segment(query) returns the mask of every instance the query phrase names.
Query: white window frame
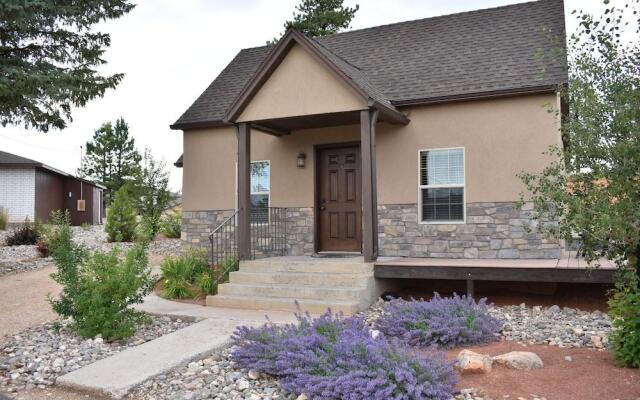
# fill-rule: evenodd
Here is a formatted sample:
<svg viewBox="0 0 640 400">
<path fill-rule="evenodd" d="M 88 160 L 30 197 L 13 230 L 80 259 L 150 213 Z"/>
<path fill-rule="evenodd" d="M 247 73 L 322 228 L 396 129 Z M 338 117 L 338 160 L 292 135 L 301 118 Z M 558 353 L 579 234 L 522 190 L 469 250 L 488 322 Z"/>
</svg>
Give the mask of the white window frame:
<svg viewBox="0 0 640 400">
<path fill-rule="evenodd" d="M 465 147 L 447 147 L 445 148 L 435 148 L 419 149 L 418 152 L 417 172 L 418 186 L 418 223 L 428 225 L 441 225 L 466 224 L 466 205 L 467 201 L 466 186 L 466 156 Z M 463 160 L 462 158 L 463 176 L 463 180 L 462 184 L 426 185 L 421 185 L 421 152 L 440 151 L 442 150 L 462 150 Z M 458 221 L 442 220 L 431 220 L 427 221 L 423 220 L 422 193 L 422 189 L 454 188 L 460 188 L 461 186 L 463 190 L 463 219 Z"/>
<path fill-rule="evenodd" d="M 269 196 L 269 200 L 267 200 L 267 207 L 271 208 L 271 160 L 253 160 L 248 163 L 250 164 L 262 162 L 266 162 L 269 166 L 269 192 L 254 192 L 251 186 L 251 182 L 249 182 L 249 189 L 252 191 L 248 194 L 250 198 L 252 194 L 260 194 L 264 195 L 265 194 Z M 238 209 L 238 164 L 236 161 L 236 209 Z M 271 222 L 271 213 L 269 213 L 269 222 L 251 222 L 251 225 L 269 225 Z M 251 181 L 251 169 L 249 169 L 249 181 Z"/>
</svg>

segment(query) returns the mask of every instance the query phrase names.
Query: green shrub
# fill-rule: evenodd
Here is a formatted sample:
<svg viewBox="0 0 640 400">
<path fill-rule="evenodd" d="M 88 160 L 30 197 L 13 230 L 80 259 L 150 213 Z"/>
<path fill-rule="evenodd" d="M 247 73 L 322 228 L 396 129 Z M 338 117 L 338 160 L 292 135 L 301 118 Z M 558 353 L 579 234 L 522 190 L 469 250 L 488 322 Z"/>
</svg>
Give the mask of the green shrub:
<svg viewBox="0 0 640 400">
<path fill-rule="evenodd" d="M 93 337 L 99 334 L 106 340 L 118 340 L 133 336 L 138 325 L 149 320 L 144 313 L 132 309 L 130 305 L 142 303 L 144 296 L 152 290 L 153 285 L 144 244 L 137 245 L 125 255 L 124 260 L 120 260 L 118 248 L 107 254 L 99 252 L 90 254 L 84 248 L 73 243 L 71 239 L 71 231 L 68 225 L 60 225 L 58 235 L 58 243 L 53 253 L 58 270 L 51 277 L 63 287 L 58 299 L 49 298 L 55 312 L 63 318 L 73 318 L 73 326 L 77 333 L 84 337 Z"/>
<path fill-rule="evenodd" d="M 116 192 L 115 197 L 107 213 L 107 222 L 105 228 L 109 242 L 132 242 L 136 237 L 137 218 L 135 205 L 129 193 L 129 190 L 125 185 Z"/>
<path fill-rule="evenodd" d="M 166 298 L 190 298 L 208 294 L 213 280 L 213 272 L 209 265 L 207 256 L 205 251 L 201 250 L 192 250 L 187 254 L 182 256 L 166 258 L 161 265 L 162 280 L 165 291 Z M 202 276 L 207 275 L 207 277 Z"/>
<path fill-rule="evenodd" d="M 83 230 L 85 230 L 85 231 L 90 229 L 91 228 L 91 224 L 88 223 L 88 222 L 84 222 L 80 225 Z"/>
<path fill-rule="evenodd" d="M 235 271 L 239 271 L 239 261 L 236 256 L 231 255 L 225 257 L 221 262 L 219 271 L 218 272 L 219 276 L 218 277 L 218 282 L 223 283 L 228 282 L 229 278 L 229 273 Z"/>
<path fill-rule="evenodd" d="M 5 230 L 7 229 L 8 221 L 8 213 L 4 208 L 0 208 L 0 230 Z"/>
<path fill-rule="evenodd" d="M 153 240 L 155 236 L 153 233 L 153 229 L 150 225 L 147 219 L 141 218 L 139 223 L 137 225 L 135 231 L 135 242 L 149 242 Z"/>
<path fill-rule="evenodd" d="M 62 240 L 66 240 L 66 236 L 71 234 L 70 231 L 71 218 L 69 210 L 53 210 L 50 215 L 50 224 L 43 229 L 42 237 L 44 245 L 51 254 L 59 245 Z"/>
<path fill-rule="evenodd" d="M 163 218 L 161 222 L 160 231 L 168 238 L 181 238 L 181 227 L 182 217 L 181 213 L 167 213 Z"/>
<path fill-rule="evenodd" d="M 6 245 L 8 246 L 31 245 L 35 245 L 38 241 L 40 237 L 40 230 L 42 230 L 41 225 L 37 222 L 31 223 L 27 218 L 24 223 L 6 238 Z"/>
<path fill-rule="evenodd" d="M 205 296 L 210 294 L 214 294 L 217 290 L 217 284 L 214 278 L 212 269 L 202 273 L 196 277 L 195 283 L 198 289 L 200 295 Z"/>
<path fill-rule="evenodd" d="M 615 357 L 618 361 L 627 366 L 635 368 L 640 368 L 640 284 L 638 276 L 632 269 L 628 269 L 619 272 L 616 282 L 609 301 L 609 315 L 611 316 L 613 329 L 611 337 L 611 341 Z"/>
</svg>

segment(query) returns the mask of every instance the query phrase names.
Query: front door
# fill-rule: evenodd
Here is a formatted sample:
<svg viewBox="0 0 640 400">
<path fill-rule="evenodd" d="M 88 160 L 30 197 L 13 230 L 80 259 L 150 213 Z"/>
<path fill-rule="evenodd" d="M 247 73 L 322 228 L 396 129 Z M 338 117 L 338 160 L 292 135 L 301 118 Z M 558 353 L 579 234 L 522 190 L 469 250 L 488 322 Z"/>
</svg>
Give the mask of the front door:
<svg viewBox="0 0 640 400">
<path fill-rule="evenodd" d="M 347 147 L 326 148 L 318 150 L 318 178 L 318 201 L 318 251 L 346 251 L 361 252 L 361 172 L 360 149 L 357 145 Z"/>
</svg>

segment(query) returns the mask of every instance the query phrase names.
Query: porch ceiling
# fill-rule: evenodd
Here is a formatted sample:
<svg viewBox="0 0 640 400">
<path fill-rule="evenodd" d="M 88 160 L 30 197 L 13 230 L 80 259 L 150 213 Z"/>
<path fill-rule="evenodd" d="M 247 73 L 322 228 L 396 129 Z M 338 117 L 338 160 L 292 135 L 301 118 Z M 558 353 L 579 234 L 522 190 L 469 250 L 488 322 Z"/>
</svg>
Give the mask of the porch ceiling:
<svg viewBox="0 0 640 400">
<path fill-rule="evenodd" d="M 356 125 L 360 123 L 360 110 L 351 111 L 319 114 L 280 118 L 251 122 L 252 126 L 267 133 L 277 135 L 285 135 L 290 133 L 295 130 L 318 128 L 346 125 Z M 385 122 L 397 124 L 399 120 L 381 112 L 378 118 L 378 122 Z"/>
</svg>

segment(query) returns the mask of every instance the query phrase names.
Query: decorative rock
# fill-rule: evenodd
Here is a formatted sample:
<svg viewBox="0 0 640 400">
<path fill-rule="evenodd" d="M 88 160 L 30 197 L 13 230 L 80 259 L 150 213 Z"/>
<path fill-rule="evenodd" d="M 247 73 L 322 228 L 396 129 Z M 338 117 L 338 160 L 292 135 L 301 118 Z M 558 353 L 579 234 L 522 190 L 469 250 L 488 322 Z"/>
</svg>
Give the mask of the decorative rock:
<svg viewBox="0 0 640 400">
<path fill-rule="evenodd" d="M 600 336 L 594 335 L 590 337 L 591 343 L 595 348 L 600 349 L 604 347 L 602 338 Z"/>
<path fill-rule="evenodd" d="M 544 365 L 542 361 L 538 355 L 532 352 L 514 351 L 493 357 L 493 362 L 499 365 L 514 369 L 523 370 L 541 369 Z"/>
<path fill-rule="evenodd" d="M 570 362 L 572 362 L 572 357 L 570 356 L 566 356 L 564 357 L 565 361 Z"/>
<path fill-rule="evenodd" d="M 247 374 L 250 379 L 252 380 L 256 380 L 260 378 L 260 372 L 252 369 L 253 370 L 249 370 Z"/>
<path fill-rule="evenodd" d="M 492 359 L 487 355 L 481 354 L 465 349 L 458 354 L 457 359 L 456 368 L 462 373 L 487 373 L 491 372 L 492 366 Z"/>
<path fill-rule="evenodd" d="M 308 397 L 303 393 L 304 394 L 300 394 L 296 399 L 297 400 L 308 400 Z"/>
<path fill-rule="evenodd" d="M 187 326 L 192 323 L 164 318 L 152 317 L 152 324 L 139 327 L 135 335 L 126 342 L 117 342 L 105 343 L 101 337 L 85 340 L 76 335 L 68 326 L 68 321 L 58 322 L 60 328 L 51 322 L 29 328 L 4 339 L 0 344 L 0 392 L 15 392 L 33 386 L 40 388 L 53 385 L 57 377 L 122 351 L 139 343 L 143 343 Z"/>
</svg>

